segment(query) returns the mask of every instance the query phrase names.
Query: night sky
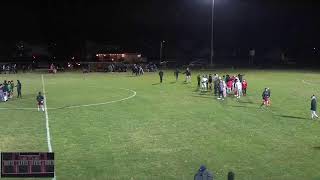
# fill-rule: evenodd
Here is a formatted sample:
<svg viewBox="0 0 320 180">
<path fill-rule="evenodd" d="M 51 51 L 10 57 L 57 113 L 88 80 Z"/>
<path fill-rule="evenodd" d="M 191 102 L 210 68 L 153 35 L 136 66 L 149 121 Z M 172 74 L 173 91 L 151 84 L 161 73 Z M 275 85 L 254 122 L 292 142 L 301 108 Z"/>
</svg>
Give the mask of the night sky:
<svg viewBox="0 0 320 180">
<path fill-rule="evenodd" d="M 11 1 L 1 2 L 0 11 L 2 39 L 7 40 L 43 41 L 48 42 L 54 41 L 70 46 L 75 47 L 86 40 L 105 42 L 131 47 L 140 47 L 144 49 L 152 48 L 162 40 L 166 40 L 169 46 L 175 47 L 181 44 L 192 44 L 203 48 L 210 47 L 211 0 L 121 0 L 106 0 L 102 1 L 84 0 L 61 1 L 55 0 L 40 0 L 19 2 Z M 319 46 L 320 34 L 320 3 L 314 0 L 215 0 L 215 47 L 310 47 Z"/>
</svg>

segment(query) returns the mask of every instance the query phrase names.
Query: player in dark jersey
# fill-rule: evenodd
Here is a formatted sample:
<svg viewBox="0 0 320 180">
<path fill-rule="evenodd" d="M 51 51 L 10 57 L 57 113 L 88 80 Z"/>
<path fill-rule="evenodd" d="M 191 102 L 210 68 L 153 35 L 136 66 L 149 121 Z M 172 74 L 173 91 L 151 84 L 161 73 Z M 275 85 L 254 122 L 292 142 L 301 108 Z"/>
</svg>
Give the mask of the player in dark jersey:
<svg viewBox="0 0 320 180">
<path fill-rule="evenodd" d="M 20 81 L 18 79 L 17 82 L 17 86 L 16 84 L 18 96 L 17 95 L 18 99 L 20 97 L 21 98 L 22 97 L 21 92 L 21 86 L 22 86 Z"/>
<path fill-rule="evenodd" d="M 197 85 L 199 89 L 200 87 L 201 78 L 200 74 L 198 74 L 197 79 Z"/>
<path fill-rule="evenodd" d="M 176 80 L 177 82 L 178 80 L 179 74 L 180 72 L 178 68 L 177 68 L 174 73 Z"/>
<path fill-rule="evenodd" d="M 265 88 L 265 89 L 262 94 L 263 102 L 261 105 L 261 108 L 263 105 L 270 106 L 270 99 L 271 93 L 269 88 Z"/>
<path fill-rule="evenodd" d="M 164 73 L 161 69 L 159 72 L 160 82 L 161 84 L 163 81 L 163 77 Z"/>
<path fill-rule="evenodd" d="M 186 81 L 184 82 L 189 83 L 191 83 L 191 72 L 189 68 L 188 67 L 184 73 L 185 75 L 186 73 Z"/>
<path fill-rule="evenodd" d="M 13 80 L 11 81 L 9 81 L 9 92 L 10 98 L 13 98 L 14 87 L 14 83 Z"/>
<path fill-rule="evenodd" d="M 42 96 L 41 92 L 39 92 L 37 97 L 36 98 L 38 106 L 38 111 L 40 111 L 40 107 L 43 112 L 45 111 L 44 106 L 44 96 Z"/>
<path fill-rule="evenodd" d="M 209 74 L 208 81 L 208 86 L 209 90 L 212 90 L 213 79 L 212 74 Z"/>
</svg>

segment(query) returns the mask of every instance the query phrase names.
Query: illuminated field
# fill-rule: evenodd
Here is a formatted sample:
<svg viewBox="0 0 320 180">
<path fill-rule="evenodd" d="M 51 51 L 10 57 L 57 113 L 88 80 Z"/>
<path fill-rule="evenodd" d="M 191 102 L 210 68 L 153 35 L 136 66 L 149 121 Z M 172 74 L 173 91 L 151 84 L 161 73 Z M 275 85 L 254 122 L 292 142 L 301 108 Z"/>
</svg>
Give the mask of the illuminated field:
<svg viewBox="0 0 320 180">
<path fill-rule="evenodd" d="M 129 180 L 174 179 L 192 179 L 200 164 L 205 164 L 215 175 L 217 179 L 226 179 L 226 174 L 231 170 L 235 172 L 237 180 L 283 180 L 320 179 L 320 143 L 319 138 L 320 122 L 310 120 L 310 98 L 312 94 L 319 96 L 320 80 L 319 74 L 315 72 L 273 71 L 243 71 L 249 85 L 248 96 L 237 100 L 231 97 L 222 102 L 217 100 L 211 93 L 200 93 L 195 85 L 197 72 L 193 72 L 193 84 L 185 84 L 182 75 L 178 83 L 174 81 L 173 72 L 165 71 L 164 84 L 158 84 L 159 78 L 157 73 L 152 73 L 139 77 L 132 77 L 131 73 L 97 74 L 66 73 L 54 75 L 44 74 L 52 146 L 56 159 L 56 170 L 57 180 L 122 179 Z M 44 113 L 36 111 L 36 93 L 42 90 L 41 74 L 19 74 L 17 75 L 0 75 L 0 81 L 21 79 L 23 99 L 14 99 L 6 103 L 0 103 L 0 151 L 48 151 Z M 262 89 L 269 86 L 272 94 L 272 107 L 260 109 Z M 221 73 L 238 74 L 239 72 L 224 71 Z"/>
</svg>

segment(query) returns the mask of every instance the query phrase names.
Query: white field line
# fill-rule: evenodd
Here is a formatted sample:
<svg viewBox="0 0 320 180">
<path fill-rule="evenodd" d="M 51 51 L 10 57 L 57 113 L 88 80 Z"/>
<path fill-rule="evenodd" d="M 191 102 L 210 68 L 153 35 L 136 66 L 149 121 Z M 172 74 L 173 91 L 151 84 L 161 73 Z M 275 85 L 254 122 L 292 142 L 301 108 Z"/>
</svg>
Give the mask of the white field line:
<svg viewBox="0 0 320 180">
<path fill-rule="evenodd" d="M 44 106 L 45 112 L 46 124 L 47 140 L 48 148 L 49 152 L 52 152 L 51 138 L 50 133 L 49 123 L 49 119 L 47 107 L 47 102 L 46 95 L 45 86 L 44 79 L 43 75 L 41 75 L 42 81 L 42 85 L 44 100 Z M 56 180 L 56 177 L 54 177 L 53 180 Z"/>
<path fill-rule="evenodd" d="M 130 96 L 122 99 L 116 100 L 100 103 L 91 104 L 81 105 L 69 106 L 57 108 L 51 108 L 54 109 L 70 109 L 77 108 L 86 107 L 97 106 L 109 104 L 118 102 L 125 101 L 132 98 L 136 96 L 137 93 L 134 91 L 129 89 L 125 89 L 121 88 L 121 89 L 129 91 L 131 91 L 133 94 Z"/>
<path fill-rule="evenodd" d="M 315 85 L 304 80 L 302 80 L 302 83 L 310 85 Z"/>
<path fill-rule="evenodd" d="M 0 108 L 0 110 L 37 110 L 37 108 Z"/>
<path fill-rule="evenodd" d="M 45 112 L 46 124 L 47 136 L 47 140 L 49 152 L 52 152 L 51 138 L 50 135 L 49 120 L 47 108 L 47 103 L 45 87 L 43 74 L 41 77 L 42 77 L 42 83 L 44 100 L 44 104 L 45 108 L 44 106 Z"/>
<path fill-rule="evenodd" d="M 316 83 L 311 83 L 305 80 L 302 80 L 302 84 L 303 83 L 310 86 L 311 88 L 314 92 L 315 94 L 317 90 L 318 89 L 314 86 L 318 84 Z"/>
<path fill-rule="evenodd" d="M 121 89 L 129 91 L 133 93 L 131 96 L 130 96 L 122 99 L 110 101 L 101 103 L 89 104 L 81 105 L 69 106 L 53 108 L 47 108 L 48 110 L 65 109 L 71 109 L 85 107 L 97 106 L 104 105 L 108 104 L 115 103 L 128 100 L 136 96 L 137 93 L 134 91 L 133 90 L 120 88 Z M 37 110 L 37 108 L 0 108 L 0 110 Z"/>
</svg>

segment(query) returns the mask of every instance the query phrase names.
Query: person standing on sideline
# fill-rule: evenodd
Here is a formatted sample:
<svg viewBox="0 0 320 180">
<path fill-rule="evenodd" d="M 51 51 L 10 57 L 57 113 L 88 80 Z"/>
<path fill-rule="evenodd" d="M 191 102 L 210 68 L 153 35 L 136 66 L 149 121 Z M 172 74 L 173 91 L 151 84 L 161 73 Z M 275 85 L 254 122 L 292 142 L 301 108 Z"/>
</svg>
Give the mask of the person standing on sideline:
<svg viewBox="0 0 320 180">
<path fill-rule="evenodd" d="M 174 73 L 176 80 L 177 82 L 178 80 L 179 74 L 180 72 L 178 68 L 177 67 Z"/>
<path fill-rule="evenodd" d="M 21 92 L 21 86 L 22 86 L 20 81 L 18 79 L 17 82 L 17 86 L 16 84 L 17 90 L 18 95 L 17 98 L 21 98 L 22 97 Z"/>
<path fill-rule="evenodd" d="M 161 84 L 163 80 L 163 76 L 164 74 L 162 70 L 159 71 L 160 82 Z"/>
<path fill-rule="evenodd" d="M 44 106 L 44 96 L 42 96 L 41 92 L 39 92 L 37 97 L 36 98 L 38 106 L 38 111 L 40 111 L 40 107 L 43 112 L 45 111 Z"/>
<path fill-rule="evenodd" d="M 317 101 L 315 96 L 314 94 L 311 98 L 311 118 L 314 119 L 315 117 L 318 118 L 318 115 L 316 114 L 317 108 Z"/>
</svg>

